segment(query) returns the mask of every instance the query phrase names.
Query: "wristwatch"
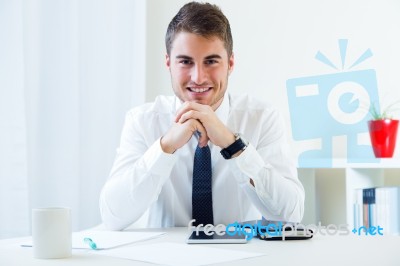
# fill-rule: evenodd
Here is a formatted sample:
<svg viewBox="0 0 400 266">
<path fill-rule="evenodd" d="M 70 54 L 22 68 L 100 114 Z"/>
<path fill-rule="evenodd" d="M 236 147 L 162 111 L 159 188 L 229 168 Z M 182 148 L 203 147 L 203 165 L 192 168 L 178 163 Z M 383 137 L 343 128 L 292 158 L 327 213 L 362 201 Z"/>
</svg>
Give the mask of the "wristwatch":
<svg viewBox="0 0 400 266">
<path fill-rule="evenodd" d="M 248 141 L 244 139 L 242 135 L 238 133 L 236 133 L 235 136 L 235 142 L 234 142 L 229 146 L 221 150 L 220 152 L 225 159 L 231 159 L 234 154 L 241 150 L 243 151 L 247 148 L 248 144 Z"/>
</svg>

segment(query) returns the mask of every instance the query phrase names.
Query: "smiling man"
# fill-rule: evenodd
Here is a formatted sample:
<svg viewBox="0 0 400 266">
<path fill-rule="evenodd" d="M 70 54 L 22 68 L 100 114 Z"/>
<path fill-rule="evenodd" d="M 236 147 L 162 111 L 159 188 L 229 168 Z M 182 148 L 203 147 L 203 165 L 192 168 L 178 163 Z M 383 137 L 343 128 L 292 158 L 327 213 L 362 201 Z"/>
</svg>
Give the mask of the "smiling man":
<svg viewBox="0 0 400 266">
<path fill-rule="evenodd" d="M 174 97 L 158 96 L 154 102 L 132 109 L 127 115 L 115 161 L 110 176 L 101 193 L 100 206 L 103 223 L 110 229 L 119 230 L 125 228 L 149 211 L 147 227 L 186 226 L 191 220 L 195 220 L 194 224 L 227 224 L 264 217 L 269 220 L 293 222 L 301 222 L 304 210 L 304 190 L 298 179 L 293 160 L 289 157 L 282 119 L 270 105 L 246 96 L 232 96 L 227 93 L 228 79 L 234 67 L 233 44 L 229 22 L 217 6 L 206 3 L 191 2 L 183 6 L 169 24 L 166 35 L 166 65 L 170 72 Z"/>
</svg>

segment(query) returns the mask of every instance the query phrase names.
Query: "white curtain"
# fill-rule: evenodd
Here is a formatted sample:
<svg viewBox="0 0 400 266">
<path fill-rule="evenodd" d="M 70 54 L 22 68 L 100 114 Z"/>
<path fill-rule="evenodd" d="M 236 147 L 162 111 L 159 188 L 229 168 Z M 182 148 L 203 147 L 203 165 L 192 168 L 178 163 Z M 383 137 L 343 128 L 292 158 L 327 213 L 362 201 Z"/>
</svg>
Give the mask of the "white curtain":
<svg viewBox="0 0 400 266">
<path fill-rule="evenodd" d="M 49 0 L 45 1 L 21 0 L 0 0 L 0 238 L 21 236 L 30 234 L 30 209 L 37 207 L 66 206 L 72 209 L 73 230 L 79 230 L 100 224 L 98 202 L 100 190 L 108 176 L 114 158 L 125 113 L 130 108 L 145 101 L 145 23 L 146 5 L 144 0 L 108 0 Z"/>
</svg>

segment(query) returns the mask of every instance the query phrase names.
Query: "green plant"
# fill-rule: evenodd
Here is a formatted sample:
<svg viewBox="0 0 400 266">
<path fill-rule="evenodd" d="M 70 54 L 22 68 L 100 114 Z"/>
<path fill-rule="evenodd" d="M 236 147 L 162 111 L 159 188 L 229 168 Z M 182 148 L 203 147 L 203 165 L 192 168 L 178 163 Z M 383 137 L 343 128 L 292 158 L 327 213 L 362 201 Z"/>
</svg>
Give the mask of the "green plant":
<svg viewBox="0 0 400 266">
<path fill-rule="evenodd" d="M 380 109 L 377 109 L 374 103 L 371 103 L 371 105 L 369 111 L 374 120 L 380 120 L 389 119 L 393 119 L 392 115 L 389 114 L 395 111 L 400 110 L 400 108 L 394 108 L 396 105 L 400 103 L 400 101 L 396 101 L 384 108 L 379 110 Z"/>
</svg>

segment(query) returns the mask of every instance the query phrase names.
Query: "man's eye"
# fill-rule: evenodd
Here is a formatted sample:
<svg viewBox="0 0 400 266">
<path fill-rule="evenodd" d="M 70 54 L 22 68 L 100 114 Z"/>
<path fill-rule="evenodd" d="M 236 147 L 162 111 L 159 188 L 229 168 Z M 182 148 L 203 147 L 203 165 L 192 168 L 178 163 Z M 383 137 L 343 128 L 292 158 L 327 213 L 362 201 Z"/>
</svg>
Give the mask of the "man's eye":
<svg viewBox="0 0 400 266">
<path fill-rule="evenodd" d="M 192 62 L 189 60 L 181 60 L 180 63 L 184 65 L 190 65 Z"/>
<path fill-rule="evenodd" d="M 206 60 L 206 62 L 204 62 L 208 65 L 211 65 L 217 63 L 217 60 L 211 59 L 210 60 Z"/>
</svg>

